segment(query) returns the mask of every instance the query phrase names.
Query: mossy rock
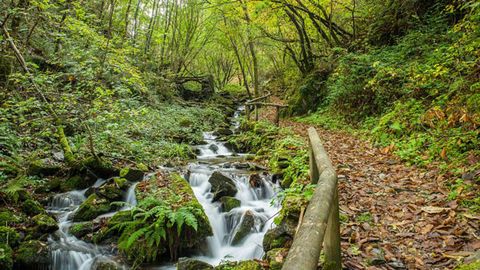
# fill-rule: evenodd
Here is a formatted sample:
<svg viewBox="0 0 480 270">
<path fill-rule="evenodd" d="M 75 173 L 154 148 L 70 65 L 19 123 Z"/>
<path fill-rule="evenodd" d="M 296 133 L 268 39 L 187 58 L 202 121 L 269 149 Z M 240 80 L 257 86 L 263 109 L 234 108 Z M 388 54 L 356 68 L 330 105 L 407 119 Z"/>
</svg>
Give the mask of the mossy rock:
<svg viewBox="0 0 480 270">
<path fill-rule="evenodd" d="M 177 173 L 158 173 L 157 175 L 138 184 L 136 188 L 136 195 L 139 206 L 146 197 L 153 197 L 159 201 L 176 202 L 176 207 L 187 207 L 197 210 L 193 212 L 197 221 L 198 226 L 196 232 L 193 229 L 183 230 L 180 238 L 179 236 L 179 245 L 178 246 L 180 250 L 188 250 L 199 247 L 205 244 L 206 238 L 213 235 L 212 228 L 203 208 L 197 199 L 189 183 Z"/>
<path fill-rule="evenodd" d="M 12 247 L 16 247 L 19 244 L 20 240 L 20 236 L 18 232 L 13 228 L 5 226 L 0 226 L 0 243 L 3 244 L 7 244 Z"/>
<path fill-rule="evenodd" d="M 82 161 L 79 167 L 79 172 L 83 175 L 89 175 L 95 178 L 95 179 L 99 178 L 108 179 L 112 177 L 118 176 L 120 171 L 119 169 L 114 167 L 112 164 L 105 160 L 99 160 L 93 157 L 89 157 Z"/>
<path fill-rule="evenodd" d="M 38 233 L 50 233 L 54 232 L 59 229 L 56 220 L 53 218 L 45 214 L 40 214 L 33 217 L 32 220 L 34 224 L 34 231 Z"/>
<path fill-rule="evenodd" d="M 217 270 L 261 270 L 263 269 L 261 265 L 257 262 L 252 260 L 251 260 L 246 261 L 234 262 L 229 262 L 223 263 L 213 269 Z"/>
<path fill-rule="evenodd" d="M 76 223 L 72 225 L 69 229 L 69 233 L 80 239 L 81 239 L 86 235 L 94 232 L 94 230 L 95 226 L 93 222 L 83 222 L 79 223 Z"/>
<path fill-rule="evenodd" d="M 13 254 L 12 250 L 9 245 L 8 245 L 4 243 L 0 243 L 0 269 L 5 270 L 11 270 L 13 267 Z"/>
<path fill-rule="evenodd" d="M 48 250 L 48 244 L 37 240 L 29 240 L 31 241 L 22 242 L 18 248 L 15 253 L 15 261 L 14 263 L 15 269 L 48 269 L 50 262 L 50 258 Z"/>
<path fill-rule="evenodd" d="M 198 260 L 190 258 L 183 257 L 179 259 L 177 263 L 177 270 L 213 270 L 214 268 L 213 266 L 205 262 Z"/>
<path fill-rule="evenodd" d="M 105 184 L 98 188 L 95 192 L 99 197 L 102 197 L 107 199 L 110 201 L 121 201 L 123 197 L 123 191 L 114 183 L 110 183 L 112 184 Z"/>
<path fill-rule="evenodd" d="M 89 221 L 99 216 L 100 215 L 105 214 L 115 209 L 111 205 L 110 201 L 105 198 L 102 198 L 95 194 L 91 194 L 79 207 L 73 215 L 73 222 Z"/>
<path fill-rule="evenodd" d="M 246 236 L 252 232 L 254 230 L 255 226 L 255 217 L 252 211 L 246 211 L 244 214 L 240 223 L 237 227 L 236 232 L 235 230 L 234 236 L 232 240 L 232 245 L 236 245 L 242 242 Z"/>
<path fill-rule="evenodd" d="M 105 258 L 100 257 L 96 257 L 98 258 L 95 258 L 91 266 L 91 270 L 121 270 L 126 269 L 120 265 L 120 264 L 116 262 Z"/>
<path fill-rule="evenodd" d="M 40 160 L 36 160 L 31 162 L 28 166 L 28 174 L 31 175 L 47 176 L 54 175 L 60 171 L 62 169 L 61 164 L 54 161 L 50 159 L 42 159 Z"/>
<path fill-rule="evenodd" d="M 62 183 L 61 188 L 62 190 L 66 191 L 80 189 L 84 189 L 90 186 L 91 185 L 90 181 L 87 181 L 84 177 L 77 175 L 76 175 L 69 178 Z"/>
<path fill-rule="evenodd" d="M 6 209 L 4 210 L 0 210 L 0 225 L 13 225 L 21 223 L 24 221 L 24 217 L 20 214 L 15 213 L 12 211 Z"/>
<path fill-rule="evenodd" d="M 237 199 L 233 197 L 227 196 L 225 196 L 221 198 L 220 199 L 222 210 L 224 212 L 228 212 L 235 208 L 242 206 L 240 200 Z"/>
<path fill-rule="evenodd" d="M 214 194 L 213 201 L 218 201 L 221 197 L 228 196 L 234 197 L 237 192 L 237 189 L 233 180 L 219 171 L 215 171 L 208 180 L 212 187 L 211 188 L 211 192 Z"/>
<path fill-rule="evenodd" d="M 288 253 L 288 249 L 286 248 L 277 248 L 275 249 L 269 250 L 265 256 L 267 261 L 269 265 L 269 269 L 272 270 L 281 270 L 282 267 L 285 261 L 286 257 Z"/>
<path fill-rule="evenodd" d="M 39 202 L 32 199 L 27 199 L 29 200 L 24 201 L 22 205 L 22 211 L 28 215 L 31 216 L 37 215 L 43 213 L 45 213 L 45 209 L 43 207 Z"/>
</svg>

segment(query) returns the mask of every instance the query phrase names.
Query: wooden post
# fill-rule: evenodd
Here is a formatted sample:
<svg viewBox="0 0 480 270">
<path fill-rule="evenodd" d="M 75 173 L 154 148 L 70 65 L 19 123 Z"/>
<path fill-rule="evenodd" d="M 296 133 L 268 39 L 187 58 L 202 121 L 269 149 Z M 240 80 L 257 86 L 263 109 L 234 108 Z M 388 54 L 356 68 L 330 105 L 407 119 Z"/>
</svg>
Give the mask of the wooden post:
<svg viewBox="0 0 480 270">
<path fill-rule="evenodd" d="M 335 194 L 331 208 L 325 235 L 324 244 L 325 263 L 323 269 L 327 270 L 331 270 L 342 269 L 341 260 L 341 253 L 340 232 L 339 211 L 338 192 L 336 187 L 335 189 Z"/>
<path fill-rule="evenodd" d="M 275 106 L 275 118 L 274 122 L 275 120 L 275 124 L 278 128 L 279 124 L 279 106 Z"/>
</svg>

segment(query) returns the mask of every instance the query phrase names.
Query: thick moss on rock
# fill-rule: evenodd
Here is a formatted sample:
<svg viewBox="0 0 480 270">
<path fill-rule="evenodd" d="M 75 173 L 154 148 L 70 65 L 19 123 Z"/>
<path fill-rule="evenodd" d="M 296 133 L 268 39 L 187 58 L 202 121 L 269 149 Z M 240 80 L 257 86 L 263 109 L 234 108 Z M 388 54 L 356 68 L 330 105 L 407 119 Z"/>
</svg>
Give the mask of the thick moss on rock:
<svg viewBox="0 0 480 270">
<path fill-rule="evenodd" d="M 220 198 L 222 209 L 223 212 L 228 212 L 233 209 L 241 206 L 241 201 L 233 197 L 227 196 L 223 196 L 225 197 Z"/>
<path fill-rule="evenodd" d="M 267 253 L 265 257 L 269 265 L 269 269 L 272 270 L 281 270 L 282 267 L 285 261 L 286 257 L 288 253 L 288 249 L 286 248 L 277 248 L 269 251 Z"/>
<path fill-rule="evenodd" d="M 228 262 L 221 264 L 213 269 L 217 270 L 262 270 L 261 266 L 258 262 L 251 260 L 247 261 L 233 262 Z"/>
<path fill-rule="evenodd" d="M 180 257 L 177 263 L 177 270 L 213 270 L 214 268 L 213 266 L 205 262 L 198 260 L 195 259 L 182 257 L 181 259 Z"/>
<path fill-rule="evenodd" d="M 152 197 L 160 201 L 171 202 L 175 202 L 174 209 L 185 207 L 197 210 L 191 212 L 194 213 L 198 225 L 196 232 L 191 228 L 183 229 L 180 236 L 178 238 L 178 249 L 181 257 L 182 251 L 186 251 L 204 245 L 206 241 L 206 237 L 213 235 L 211 227 L 208 219 L 203 208 L 196 198 L 191 187 L 188 182 L 179 175 L 175 173 L 170 174 L 164 173 L 159 173 L 149 179 L 139 183 L 136 188 L 136 194 L 138 202 L 138 205 L 141 205 L 143 200 L 148 197 Z M 167 239 L 169 239 L 168 233 L 174 233 L 174 231 L 170 232 L 167 232 Z"/>
<path fill-rule="evenodd" d="M 46 233 L 50 233 L 55 231 L 58 230 L 58 226 L 55 220 L 51 217 L 45 214 L 40 214 L 33 217 L 32 220 L 34 223 L 36 228 L 40 231 Z"/>
<path fill-rule="evenodd" d="M 28 215 L 31 216 L 37 215 L 43 213 L 45 213 L 45 209 L 43 207 L 40 203 L 32 199 L 27 199 L 29 200 L 24 201 L 22 205 L 22 211 Z"/>
<path fill-rule="evenodd" d="M 233 180 L 220 172 L 216 171 L 215 171 L 209 179 L 209 183 L 211 184 L 211 191 L 214 195 L 213 201 L 217 201 L 222 197 L 226 196 L 230 196 L 233 197 L 237 193 L 237 189 Z"/>
<path fill-rule="evenodd" d="M 85 179 L 85 178 L 78 175 L 76 175 L 69 178 L 65 181 L 62 184 L 62 190 L 67 190 L 84 189 L 90 186 L 91 184 L 90 182 Z"/>
<path fill-rule="evenodd" d="M 255 218 L 254 214 L 250 211 L 247 211 L 243 216 L 241 221 L 236 230 L 234 236 L 232 240 L 232 244 L 235 245 L 241 243 L 244 238 L 254 230 L 255 224 Z"/>
<path fill-rule="evenodd" d="M 94 229 L 95 227 L 93 222 L 83 222 L 79 223 L 76 223 L 72 225 L 69 229 L 69 233 L 70 233 L 76 237 L 81 239 L 82 238 L 86 235 L 94 232 Z"/>
<path fill-rule="evenodd" d="M 31 241 L 22 242 L 18 248 L 15 253 L 15 264 L 14 262 L 15 269 L 48 269 L 50 262 L 50 258 L 48 252 L 48 245 L 47 243 L 35 240 L 29 240 Z"/>
<path fill-rule="evenodd" d="M 105 184 L 103 185 L 95 191 L 96 194 L 111 201 L 121 201 L 123 196 L 123 191 L 114 183 L 110 183 L 112 184 Z"/>
<path fill-rule="evenodd" d="M 28 166 L 28 174 L 33 175 L 47 176 L 55 174 L 61 170 L 61 164 L 54 161 L 50 159 L 44 159 L 40 160 L 32 161 Z"/>
<path fill-rule="evenodd" d="M 301 207 L 306 205 L 305 199 L 299 196 L 293 195 L 289 195 L 282 201 L 282 208 L 279 216 L 274 220 L 277 225 L 275 228 L 268 230 L 264 237 L 263 242 L 263 246 L 265 253 L 272 249 L 288 247 L 290 246 L 293 239 L 301 211 Z"/>
<path fill-rule="evenodd" d="M 13 225 L 18 224 L 23 222 L 24 218 L 21 214 L 13 213 L 15 212 L 6 209 L 4 210 L 0 210 L 0 225 Z"/>
<path fill-rule="evenodd" d="M 9 270 L 13 268 L 13 260 L 12 256 L 13 256 L 12 250 L 9 245 L 8 245 L 4 243 L 0 243 L 0 269 L 5 270 Z"/>
<path fill-rule="evenodd" d="M 4 226 L 0 226 L 0 243 L 3 244 L 7 244 L 11 246 L 12 247 L 14 247 L 18 245 L 20 240 L 20 236 L 16 231 L 14 228 Z"/>
<path fill-rule="evenodd" d="M 93 219 L 100 215 L 110 212 L 115 208 L 111 206 L 110 201 L 105 198 L 100 197 L 95 194 L 91 194 L 79 207 L 77 211 L 73 214 L 73 221 L 77 222 L 84 221 L 88 221 Z"/>
</svg>

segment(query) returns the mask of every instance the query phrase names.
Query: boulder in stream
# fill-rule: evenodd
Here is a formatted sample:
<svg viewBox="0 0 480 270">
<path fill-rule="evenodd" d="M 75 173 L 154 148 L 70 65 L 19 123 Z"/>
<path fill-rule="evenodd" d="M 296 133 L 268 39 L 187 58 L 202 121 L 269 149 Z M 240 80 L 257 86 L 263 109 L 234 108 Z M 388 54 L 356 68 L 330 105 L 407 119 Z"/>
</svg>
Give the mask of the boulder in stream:
<svg viewBox="0 0 480 270">
<path fill-rule="evenodd" d="M 77 222 L 82 221 L 88 221 L 93 219 L 100 215 L 107 213 L 113 210 L 114 207 L 111 206 L 110 201 L 105 198 L 102 198 L 95 194 L 91 194 L 79 207 L 73 215 L 73 221 Z"/>
<path fill-rule="evenodd" d="M 229 212 L 233 209 L 241 206 L 241 201 L 233 197 L 227 196 L 223 196 L 225 197 L 221 197 L 220 200 L 223 212 Z"/>
<path fill-rule="evenodd" d="M 214 268 L 213 266 L 205 262 L 198 260 L 190 258 L 183 257 L 179 259 L 177 263 L 177 270 L 213 270 Z"/>
<path fill-rule="evenodd" d="M 95 258 L 91 266 L 91 270 L 121 270 L 125 268 L 123 266 L 118 263 L 112 260 L 102 257 L 99 257 Z"/>
<path fill-rule="evenodd" d="M 253 212 L 251 211 L 246 211 L 243 216 L 235 231 L 234 236 L 232 240 L 232 245 L 236 245 L 242 242 L 243 239 L 255 229 L 255 217 Z"/>
<path fill-rule="evenodd" d="M 40 214 L 33 217 L 32 220 L 34 224 L 34 229 L 33 227 L 34 234 L 38 234 L 37 235 L 46 233 L 50 233 L 54 232 L 59 229 L 56 220 L 53 218 L 45 214 Z"/>
<path fill-rule="evenodd" d="M 212 187 L 211 186 L 211 191 L 214 195 L 213 201 L 218 201 L 221 197 L 225 196 L 229 196 L 233 197 L 237 193 L 237 189 L 233 180 L 219 171 L 215 171 L 212 175 L 208 180 Z"/>
</svg>

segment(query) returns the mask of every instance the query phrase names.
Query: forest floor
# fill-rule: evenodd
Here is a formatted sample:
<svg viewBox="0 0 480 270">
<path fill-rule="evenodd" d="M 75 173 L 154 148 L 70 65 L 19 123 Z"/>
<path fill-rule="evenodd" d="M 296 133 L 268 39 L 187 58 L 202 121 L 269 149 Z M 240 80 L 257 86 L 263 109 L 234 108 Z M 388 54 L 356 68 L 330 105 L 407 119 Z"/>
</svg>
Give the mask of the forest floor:
<svg viewBox="0 0 480 270">
<path fill-rule="evenodd" d="M 327 130 L 317 127 L 318 132 L 331 159 L 337 170 L 339 181 L 342 247 L 344 266 L 351 269 L 453 269 L 458 263 L 459 259 L 473 255 L 475 250 L 480 250 L 480 217 L 468 214 L 455 200 L 451 201 L 447 200 L 449 191 L 445 186 L 446 180 L 439 169 L 434 166 L 423 168 L 406 165 L 393 155 L 374 147 L 368 142 L 348 132 Z M 281 127 L 289 127 L 306 139 L 308 125 L 284 118 L 280 123 Z M 274 114 L 273 110 L 266 110 L 261 113 L 261 118 L 273 120 Z"/>
</svg>

